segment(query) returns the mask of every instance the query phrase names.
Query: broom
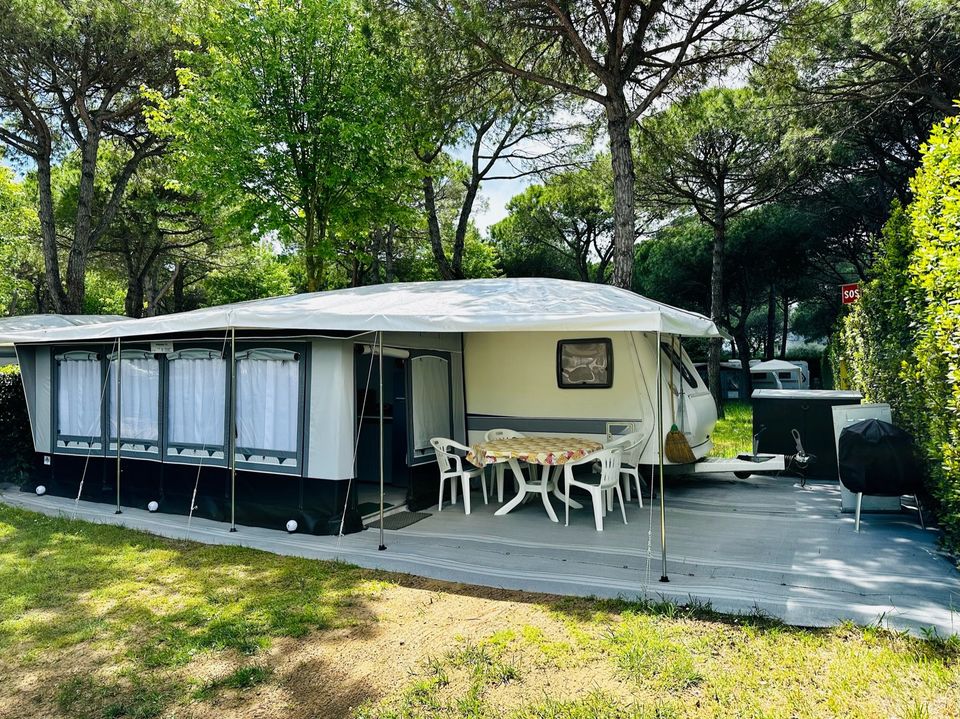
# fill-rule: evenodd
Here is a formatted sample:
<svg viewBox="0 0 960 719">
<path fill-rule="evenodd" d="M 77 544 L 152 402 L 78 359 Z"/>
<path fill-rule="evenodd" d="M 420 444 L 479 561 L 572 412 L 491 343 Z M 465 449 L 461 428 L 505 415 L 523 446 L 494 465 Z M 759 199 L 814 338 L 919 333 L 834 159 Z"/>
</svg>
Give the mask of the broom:
<svg viewBox="0 0 960 719">
<path fill-rule="evenodd" d="M 684 464 L 696 462 L 696 458 L 684 434 L 678 427 L 675 420 L 675 410 L 672 396 L 671 398 L 671 414 L 673 421 L 671 428 L 664 441 L 664 450 L 666 458 L 671 462 L 677 464 Z M 676 393 L 673 381 L 674 358 L 671 358 L 670 380 L 669 385 L 672 395 Z M 676 352 L 671 338 L 671 348 L 677 361 L 682 362 L 682 355 Z M 683 397 L 681 392 L 679 401 L 683 402 Z M 680 382 L 684 380 L 681 375 Z"/>
</svg>

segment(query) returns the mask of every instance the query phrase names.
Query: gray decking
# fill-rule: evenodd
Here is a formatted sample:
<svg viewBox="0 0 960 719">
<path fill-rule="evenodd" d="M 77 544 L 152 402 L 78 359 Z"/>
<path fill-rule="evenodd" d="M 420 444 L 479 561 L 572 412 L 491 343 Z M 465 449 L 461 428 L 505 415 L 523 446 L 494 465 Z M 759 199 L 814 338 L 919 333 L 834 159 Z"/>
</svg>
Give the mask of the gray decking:
<svg viewBox="0 0 960 719">
<path fill-rule="evenodd" d="M 117 523 L 163 535 L 214 543 L 241 544 L 279 553 L 329 559 L 460 582 L 561 594 L 664 598 L 680 601 L 695 598 L 725 612 L 761 611 L 798 625 L 825 626 L 845 619 L 913 630 L 933 626 L 942 634 L 959 633 L 960 575 L 938 548 L 936 530 L 921 531 L 915 513 L 864 515 L 861 534 L 853 533 L 853 516 L 841 514 L 837 484 L 811 483 L 803 490 L 787 479 L 736 480 L 729 474 L 672 479 L 666 493 L 670 583 L 660 583 L 658 513 L 653 516 L 649 570 L 647 549 L 651 515 L 634 504 L 628 510 L 629 525 L 623 526 L 618 509 L 607 517 L 604 533 L 595 532 L 589 508 L 571 512 L 571 526 L 563 527 L 562 504 L 554 502 L 561 524 L 550 523 L 537 496 L 508 516 L 494 517 L 495 504 L 484 506 L 478 492 L 473 495 L 473 514 L 465 517 L 460 506 L 449 508 L 405 529 L 386 533 L 387 551 L 378 551 L 378 532 L 371 530 L 341 538 L 289 535 L 281 531 L 243 527 L 231 535 L 224 524 L 195 519 L 188 533 L 185 518 L 131 509 L 116 517 L 111 506 L 80 502 L 76 517 L 93 521 Z M 0 493 L 0 501 L 52 514 L 73 515 L 73 501 L 6 490 Z"/>
</svg>

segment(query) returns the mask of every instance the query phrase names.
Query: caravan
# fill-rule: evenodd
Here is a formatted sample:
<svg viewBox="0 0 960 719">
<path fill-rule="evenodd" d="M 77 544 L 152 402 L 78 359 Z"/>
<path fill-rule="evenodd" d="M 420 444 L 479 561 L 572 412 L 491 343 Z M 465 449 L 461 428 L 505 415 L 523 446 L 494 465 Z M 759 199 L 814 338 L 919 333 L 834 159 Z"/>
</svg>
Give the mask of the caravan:
<svg viewBox="0 0 960 719">
<path fill-rule="evenodd" d="M 436 501 L 437 473 L 430 438 L 441 435 L 472 444 L 491 428 L 509 428 L 528 433 L 608 439 L 618 434 L 643 433 L 642 464 L 659 462 L 657 435 L 676 422 L 699 459 L 709 452 L 716 413 L 713 400 L 680 344 L 681 336 L 718 336 L 709 319 L 613 287 L 551 279 L 497 279 L 382 285 L 253 301 L 167 316 L 9 335 L 19 354 L 41 480 L 52 493 L 115 503 L 117 511 L 157 501 L 160 512 L 195 514 L 240 524 L 276 527 L 293 518 L 304 531 L 321 534 L 361 529 L 365 492 L 382 478 L 395 501 L 418 509 Z"/>
</svg>

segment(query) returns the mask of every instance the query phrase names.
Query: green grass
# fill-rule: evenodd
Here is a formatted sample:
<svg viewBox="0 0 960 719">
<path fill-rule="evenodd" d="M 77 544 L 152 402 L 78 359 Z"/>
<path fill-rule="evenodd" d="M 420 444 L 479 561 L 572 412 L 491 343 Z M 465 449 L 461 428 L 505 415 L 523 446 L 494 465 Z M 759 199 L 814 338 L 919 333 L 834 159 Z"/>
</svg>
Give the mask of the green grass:
<svg viewBox="0 0 960 719">
<path fill-rule="evenodd" d="M 296 714 L 302 693 L 326 684 L 363 686 L 366 703 L 353 712 L 358 719 L 393 719 L 440 716 L 449 719 L 620 719 L 753 717 L 775 719 L 960 717 L 960 640 L 928 634 L 921 638 L 846 623 L 831 629 L 791 628 L 765 616 L 723 616 L 702 605 L 561 598 L 516 593 L 491 596 L 464 586 L 439 587 L 337 563 L 286 558 L 239 547 L 217 547 L 163 539 L 120 528 L 47 517 L 0 505 L 0 678 L 0 716 L 90 719 L 221 716 L 224 705 L 248 716 Z M 383 621 L 378 607 L 398 597 L 431 627 L 439 627 L 401 664 L 406 679 L 379 683 L 367 673 L 351 678 L 349 665 L 317 663 L 310 642 L 329 634 L 344 652 L 352 637 L 379 637 L 377 661 L 391 666 L 390 647 L 404 644 L 392 635 L 405 625 Z M 275 704 L 278 695 L 290 697 L 285 709 Z M 470 621 L 484 614 L 492 619 L 481 625 Z"/>
<path fill-rule="evenodd" d="M 121 528 L 48 517 L 0 505 L 0 656 L 19 657 L 21 666 L 42 665 L 55 655 L 70 658 L 49 679 L 49 688 L 64 715 L 83 717 L 160 717 L 183 693 L 186 666 L 202 655 L 253 656 L 261 653 L 279 637 L 302 637 L 314 631 L 371 620 L 358 611 L 358 598 L 375 596 L 382 586 L 357 568 L 339 564 L 283 557 L 237 547 L 222 547 L 168 540 Z M 238 688 L 264 680 L 263 668 L 241 668 L 228 677 L 209 683 L 205 695 L 209 697 L 224 688 Z"/>
<path fill-rule="evenodd" d="M 734 457 L 739 454 L 752 452 L 752 407 L 748 402 L 728 401 L 724 406 L 724 418 L 719 419 L 712 435 L 713 445 L 710 455 L 720 457 Z"/>
</svg>

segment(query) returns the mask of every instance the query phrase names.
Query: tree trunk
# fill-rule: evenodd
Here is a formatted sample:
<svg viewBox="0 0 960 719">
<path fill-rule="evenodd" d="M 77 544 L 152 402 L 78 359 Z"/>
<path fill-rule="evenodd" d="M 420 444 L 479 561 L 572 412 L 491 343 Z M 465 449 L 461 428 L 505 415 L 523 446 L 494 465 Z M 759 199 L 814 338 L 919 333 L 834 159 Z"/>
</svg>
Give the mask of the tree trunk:
<svg viewBox="0 0 960 719">
<path fill-rule="evenodd" d="M 73 241 L 69 252 L 66 279 L 66 295 L 65 312 L 72 314 L 79 314 L 83 312 L 83 306 L 87 260 L 91 249 L 93 206 L 99 145 L 99 129 L 91 127 L 81 148 L 81 166 Z"/>
<path fill-rule="evenodd" d="M 768 293 L 767 323 L 764 350 L 764 360 L 772 360 L 774 356 L 776 335 L 776 312 L 777 306 L 775 288 L 771 283 Z"/>
<path fill-rule="evenodd" d="M 316 225 L 316 211 L 312 203 L 308 202 L 305 210 L 304 255 L 306 282 L 308 292 L 316 292 L 319 288 L 319 279 L 317 266 Z"/>
<path fill-rule="evenodd" d="M 467 185 L 466 192 L 461 208 L 455 235 L 451 268 L 455 279 L 461 279 L 465 278 L 463 270 L 463 259 L 466 235 L 469 228 L 469 221 L 479 188 L 479 182 L 477 178 L 473 178 Z"/>
<path fill-rule="evenodd" d="M 612 98 L 606 106 L 607 122 L 611 153 L 611 164 L 613 172 L 614 213 L 614 240 L 612 285 L 631 290 L 634 266 L 635 220 L 635 178 L 634 161 L 629 131 L 627 105 L 624 97 Z"/>
<path fill-rule="evenodd" d="M 186 263 L 181 263 L 180 270 L 174 279 L 173 294 L 173 312 L 179 312 L 185 310 L 185 283 Z"/>
<path fill-rule="evenodd" d="M 725 221 L 722 198 L 718 203 L 719 210 L 714 225 L 714 240 L 712 252 L 711 287 L 711 319 L 719 329 L 722 324 L 724 288 L 723 287 L 723 269 L 725 254 Z M 708 380 L 710 390 L 714 397 L 718 411 L 718 416 L 723 417 L 723 400 L 720 379 L 720 357 L 722 349 L 722 338 L 712 338 L 709 345 L 708 360 Z M 745 358 L 741 357 L 741 362 L 745 362 Z"/>
<path fill-rule="evenodd" d="M 144 299 L 144 286 L 141 276 L 132 274 L 128 277 L 127 290 L 125 300 L 125 313 L 128 317 L 135 318 L 139 318 L 143 316 Z"/>
<path fill-rule="evenodd" d="M 393 246 L 394 235 L 398 226 L 394 224 L 390 224 L 385 232 L 384 255 L 385 283 L 392 283 L 395 278 Z"/>
<path fill-rule="evenodd" d="M 57 313 L 68 313 L 66 297 L 62 286 L 58 251 L 56 239 L 56 229 L 51 180 L 51 168 L 48 156 L 37 160 L 37 172 L 39 196 L 39 218 L 41 231 L 46 283 L 49 296 L 52 302 L 53 308 Z"/>
<path fill-rule="evenodd" d="M 779 356 L 780 359 L 785 359 L 787 344 L 789 325 L 789 314 L 790 302 L 788 297 L 785 294 L 782 298 L 783 305 L 782 312 L 782 331 Z"/>
<path fill-rule="evenodd" d="M 750 368 L 751 350 L 746 330 L 746 324 L 744 321 L 734 334 L 734 340 L 737 346 L 741 361 L 740 382 L 740 399 L 745 401 L 750 399 L 752 385 Z"/>
<path fill-rule="evenodd" d="M 442 244 L 442 240 L 437 213 L 435 192 L 432 176 L 427 175 L 423 178 L 422 183 L 424 198 L 424 203 L 427 216 L 428 232 L 431 247 L 441 279 L 446 280 L 456 279 L 454 273 L 447 258 Z"/>
</svg>

